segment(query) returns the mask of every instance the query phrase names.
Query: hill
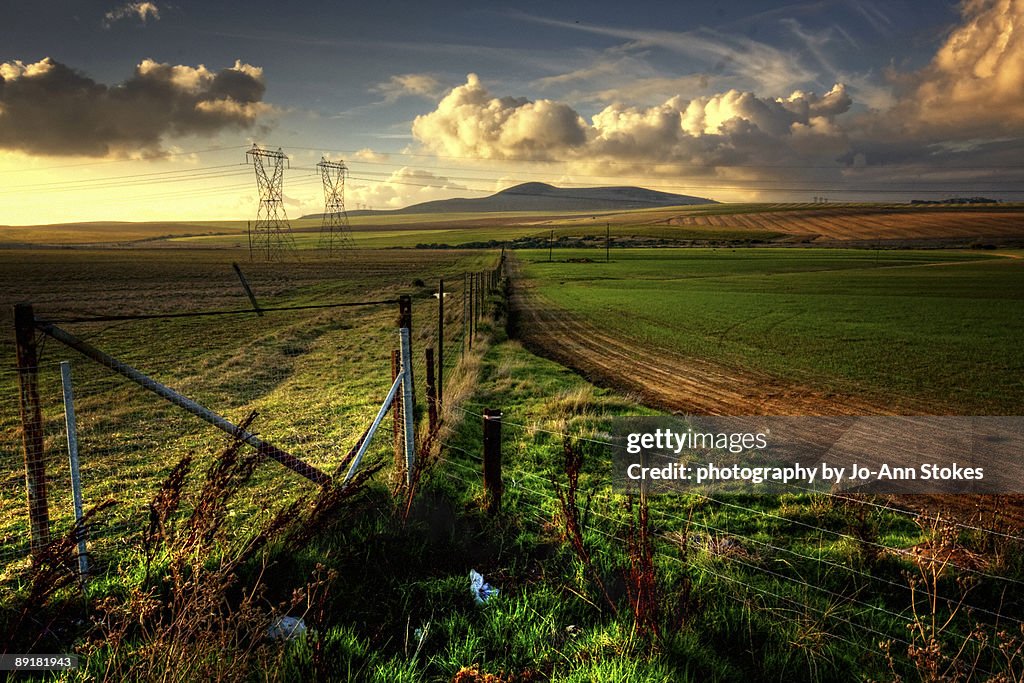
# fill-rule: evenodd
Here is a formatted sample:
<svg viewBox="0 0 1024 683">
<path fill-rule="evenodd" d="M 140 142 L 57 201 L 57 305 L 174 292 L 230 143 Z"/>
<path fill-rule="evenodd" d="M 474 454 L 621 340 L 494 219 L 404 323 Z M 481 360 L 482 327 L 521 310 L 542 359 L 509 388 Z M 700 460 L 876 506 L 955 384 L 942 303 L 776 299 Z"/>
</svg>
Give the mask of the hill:
<svg viewBox="0 0 1024 683">
<path fill-rule="evenodd" d="M 350 216 L 385 214 L 412 214 L 529 211 L 565 211 L 570 212 L 608 210 L 618 210 L 718 203 L 713 200 L 697 197 L 663 192 L 637 187 L 558 188 L 544 183 L 534 182 L 521 184 L 482 198 L 457 198 L 425 202 L 390 211 L 349 211 Z M 302 218 L 319 218 L 320 214 L 312 214 Z"/>
</svg>

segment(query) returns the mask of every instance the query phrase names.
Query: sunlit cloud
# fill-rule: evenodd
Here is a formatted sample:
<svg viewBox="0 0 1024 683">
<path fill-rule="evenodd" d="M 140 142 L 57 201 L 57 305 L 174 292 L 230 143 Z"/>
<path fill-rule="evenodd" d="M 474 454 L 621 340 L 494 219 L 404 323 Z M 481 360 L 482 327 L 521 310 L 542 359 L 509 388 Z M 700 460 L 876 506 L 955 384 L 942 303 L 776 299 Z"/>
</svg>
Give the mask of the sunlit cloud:
<svg viewBox="0 0 1024 683">
<path fill-rule="evenodd" d="M 392 173 L 384 180 L 368 185 L 360 179 L 352 180 L 347 187 L 347 206 L 350 210 L 362 207 L 380 210 L 401 208 L 410 204 L 449 198 L 456 192 L 467 189 L 464 185 L 454 182 L 443 176 L 436 175 L 428 171 L 406 167 L 402 167 Z"/>
<path fill-rule="evenodd" d="M 384 96 L 385 102 L 391 103 L 405 96 L 416 96 L 431 99 L 436 98 L 443 90 L 439 81 L 431 75 L 410 73 L 391 76 L 388 81 L 376 85 L 371 90 Z"/>
<path fill-rule="evenodd" d="M 155 3 L 146 1 L 147 2 L 129 2 L 107 12 L 104 16 L 103 27 L 110 28 L 113 23 L 127 19 L 135 18 L 145 25 L 150 18 L 155 21 L 160 19 L 160 11 L 158 7 Z"/>
<path fill-rule="evenodd" d="M 823 92 L 800 87 L 780 93 L 767 87 L 812 75 L 792 66 L 774 78 L 758 78 L 764 90 L 732 88 L 709 94 L 686 95 L 710 84 L 695 74 L 672 78 L 655 75 L 605 90 L 572 91 L 570 99 L 532 99 L 492 93 L 476 74 L 441 98 L 434 110 L 416 118 L 411 130 L 422 147 L 439 155 L 468 159 L 560 162 L 565 173 L 589 177 L 614 176 L 685 181 L 715 179 L 723 187 L 749 188 L 748 197 L 762 194 L 764 188 L 851 182 L 868 189 L 937 179 L 951 183 L 989 178 L 1024 146 L 1024 4 L 1013 0 L 969 0 L 962 5 L 962 21 L 940 45 L 927 67 L 915 72 L 889 72 L 886 80 L 842 72 L 831 60 L 825 47 L 838 40 L 851 45 L 854 39 L 830 28 L 811 31 L 792 20 L 785 25 L 821 70 L 845 77 Z M 633 46 L 659 46 L 692 54 L 729 55 L 770 72 L 784 53 L 760 44 L 734 55 L 737 40 L 702 32 L 691 45 L 678 33 L 590 27 L 573 24 L 571 28 L 631 39 Z M 644 73 L 643 61 L 624 58 L 621 54 L 606 53 L 592 63 L 539 79 L 534 84 L 542 89 L 619 79 L 625 72 Z M 584 102 L 606 102 L 604 108 L 587 117 L 575 107 Z M 652 94 L 674 85 L 677 93 L 650 105 Z M 867 12 L 881 30 L 886 24 L 885 16 L 873 8 Z M 977 167 L 956 173 L 952 169 L 971 164 Z M 565 22 L 533 20 L 563 26 Z"/>
</svg>

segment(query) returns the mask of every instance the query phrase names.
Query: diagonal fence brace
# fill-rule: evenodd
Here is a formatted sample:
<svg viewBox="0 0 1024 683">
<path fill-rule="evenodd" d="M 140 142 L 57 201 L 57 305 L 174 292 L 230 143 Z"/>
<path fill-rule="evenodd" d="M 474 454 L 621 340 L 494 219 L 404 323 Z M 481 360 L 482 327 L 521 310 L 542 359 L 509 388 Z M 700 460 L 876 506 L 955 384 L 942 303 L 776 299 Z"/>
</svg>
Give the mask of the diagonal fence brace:
<svg viewBox="0 0 1024 683">
<path fill-rule="evenodd" d="M 100 364 L 105 366 L 195 416 L 237 438 L 254 448 L 261 454 L 273 459 L 309 480 L 322 486 L 331 482 L 331 476 L 291 454 L 261 439 L 252 433 L 241 429 L 220 415 L 144 374 L 131 366 L 111 356 L 53 324 L 39 320 L 35 324 L 39 330 Z"/>
<path fill-rule="evenodd" d="M 403 385 L 405 377 L 405 372 L 401 371 L 394 381 L 383 403 L 371 425 L 363 437 L 347 474 L 341 486 L 346 486 L 355 474 L 366 451 L 377 429 L 393 402 L 398 391 L 399 387 Z"/>
</svg>

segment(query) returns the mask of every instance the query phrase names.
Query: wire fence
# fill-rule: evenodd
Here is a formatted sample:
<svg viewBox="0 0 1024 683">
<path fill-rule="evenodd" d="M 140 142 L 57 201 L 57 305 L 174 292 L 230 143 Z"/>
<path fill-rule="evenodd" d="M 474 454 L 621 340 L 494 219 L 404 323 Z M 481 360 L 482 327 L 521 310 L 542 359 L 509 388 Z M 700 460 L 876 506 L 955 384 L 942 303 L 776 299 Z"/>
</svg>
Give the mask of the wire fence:
<svg viewBox="0 0 1024 683">
<path fill-rule="evenodd" d="M 250 431 L 255 438 L 331 477 L 377 414 L 394 381 L 389 352 L 401 346 L 396 321 L 398 294 L 411 286 L 412 325 L 410 367 L 416 382 L 414 404 L 422 408 L 426 373 L 425 348 L 438 346 L 442 326 L 436 288 L 413 276 L 423 269 L 423 256 L 414 261 L 397 258 L 390 268 L 364 263 L 360 278 L 377 286 L 366 300 L 337 301 L 337 293 L 353 294 L 351 284 L 311 279 L 308 273 L 295 276 L 276 264 L 260 264 L 253 282 L 262 314 L 250 308 L 237 280 L 199 268 L 194 283 L 188 265 L 168 283 L 129 267 L 137 291 L 127 290 L 125 300 L 111 306 L 91 275 L 85 274 L 83 300 L 79 305 L 42 296 L 43 305 L 36 306 L 35 373 L 41 431 L 29 434 L 30 447 L 39 454 L 40 477 L 27 476 L 18 372 L 11 364 L 0 371 L 0 543 L 0 582 L 16 577 L 30 564 L 34 524 L 45 523 L 52 539 L 70 530 L 74 520 L 60 366 L 63 359 L 71 362 L 83 500 L 86 508 L 111 498 L 118 501 L 90 531 L 90 555 L 116 561 L 144 529 L 151 497 L 173 466 L 186 454 L 197 461 L 197 477 L 230 438 L 152 391 L 163 385 L 235 426 L 256 412 Z M 236 501 L 232 522 L 253 527 L 260 517 L 314 485 L 270 461 L 261 465 Z M 444 308 L 443 343 L 446 355 L 435 362 L 451 375 L 459 363 L 468 324 L 463 308 L 450 305 Z M 369 461 L 389 459 L 402 447 L 407 421 L 401 409 L 384 411 L 378 434 L 396 436 L 375 438 L 365 456 Z M 446 278 L 447 302 L 467 299 L 461 271 Z M 104 355 L 88 359 L 68 346 L 65 336 Z M 125 378 L 125 365 L 147 376 L 142 383 Z M 41 280 L 27 286 L 27 294 L 49 291 Z M 180 287 L 165 303 L 155 292 Z M 184 296 L 193 305 L 180 311 Z M 45 487 L 29 492 L 27 482 Z M 276 295 L 288 302 L 272 306 Z M 322 263 L 312 269 L 324 275 Z"/>
<path fill-rule="evenodd" d="M 880 570 L 834 559 L 830 554 L 838 542 L 904 561 L 910 567 L 921 557 L 992 586 L 986 595 L 957 594 L 962 585 L 946 582 L 933 588 L 936 604 L 1010 630 L 1023 628 L 1021 579 L 964 563 L 953 557 L 933 558 L 905 545 L 886 541 L 886 528 L 880 528 L 877 540 L 855 536 L 849 531 L 752 506 L 742 497 L 725 498 L 704 495 L 696 509 L 680 510 L 675 501 L 650 499 L 650 519 L 657 538 L 655 555 L 673 563 L 682 563 L 684 571 L 742 589 L 721 591 L 722 596 L 747 604 L 755 597 L 766 611 L 792 608 L 820 619 L 828 627 L 827 635 L 885 662 L 882 641 L 908 647 L 906 625 L 915 619 L 909 585 Z M 516 514 L 531 518 L 540 526 L 556 523 L 562 511 L 553 483 L 565 474 L 558 471 L 560 453 L 551 452 L 551 465 L 537 469 L 536 462 L 512 466 L 505 474 L 507 491 L 519 492 L 513 503 Z M 864 508 L 887 520 L 920 523 L 919 535 L 927 541 L 930 524 L 946 523 L 959 530 L 988 534 L 1019 549 L 1024 537 L 1011 532 L 905 510 L 871 498 L 831 493 L 793 492 L 808 499 L 817 498 L 853 517 Z M 505 439 L 521 454 L 524 444 L 546 444 L 560 450 L 563 441 L 589 444 L 604 450 L 616 447 L 596 426 L 604 418 L 594 417 L 578 432 L 542 427 L 542 421 L 502 419 L 502 427 L 510 429 Z M 587 531 L 614 542 L 624 553 L 628 543 L 618 532 L 627 526 L 626 495 L 613 493 L 607 485 L 591 484 L 579 493 L 586 498 Z M 439 472 L 468 490 L 481 490 L 484 456 L 452 440 L 442 443 L 445 453 Z M 788 544 L 742 521 L 751 519 L 799 527 L 801 540 Z M 467 419 L 483 422 L 484 413 L 465 406 L 482 405 L 468 400 L 459 409 Z M 949 627 L 966 639 L 973 625 L 958 622 Z M 714 559 L 694 562 L 694 553 L 703 550 Z M 978 674 L 996 675 L 978 665 Z M 999 595 L 996 604 L 987 599 L 994 594 Z M 808 567 L 819 580 L 808 577 Z"/>
</svg>

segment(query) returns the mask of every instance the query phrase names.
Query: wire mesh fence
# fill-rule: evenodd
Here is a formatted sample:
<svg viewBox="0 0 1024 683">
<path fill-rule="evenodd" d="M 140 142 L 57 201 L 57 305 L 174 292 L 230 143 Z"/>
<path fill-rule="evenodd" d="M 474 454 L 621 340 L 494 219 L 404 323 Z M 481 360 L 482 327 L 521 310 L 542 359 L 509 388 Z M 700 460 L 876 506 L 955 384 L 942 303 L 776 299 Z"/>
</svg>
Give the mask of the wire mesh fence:
<svg viewBox="0 0 1024 683">
<path fill-rule="evenodd" d="M 307 271 L 270 263 L 243 267 L 263 310 L 259 316 L 231 269 L 203 261 L 169 267 L 163 258 L 141 263 L 135 258 L 103 262 L 102 271 L 115 273 L 121 283 L 99 283 L 91 267 L 70 274 L 46 259 L 27 273 L 22 294 L 36 302 L 37 388 L 42 430 L 36 439 L 47 493 L 30 497 L 44 502 L 52 535 L 67 533 L 74 520 L 59 362 L 71 360 L 83 497 L 86 508 L 111 498 L 117 501 L 90 531 L 90 555 L 115 561 L 145 528 L 149 500 L 169 471 L 186 454 L 200 463 L 211 462 L 229 436 L 113 370 L 124 363 L 236 425 L 256 413 L 249 430 L 256 436 L 332 477 L 370 424 L 392 386 L 390 351 L 399 347 L 395 298 L 412 287 L 413 317 L 411 367 L 416 383 L 416 404 L 422 406 L 426 346 L 436 346 L 440 329 L 435 285 L 411 276 L 423 273 L 424 257 L 401 254 L 353 263 L 312 263 Z M 12 578 L 28 565 L 32 546 L 19 399 L 19 374 L 13 362 L 0 369 L 0 574 L 0 579 Z M 272 504 L 286 501 L 316 485 L 270 460 L 261 464 L 237 502 L 233 523 L 253 526 Z M 444 338 L 449 369 L 457 362 L 464 326 L 459 309 L 445 308 Z M 49 323 L 117 360 L 116 364 L 91 361 L 44 331 Z M 369 446 L 365 457 L 370 461 L 393 458 L 401 443 L 379 435 Z M 387 410 L 378 433 L 401 439 L 406 427 L 402 411 Z M 46 272 L 63 280 L 61 288 L 73 288 L 68 279 L 80 278 L 79 301 L 56 297 Z M 466 258 L 450 254 L 433 267 L 441 272 Z M 6 346 L 3 357 L 14 359 L 13 349 Z M 345 297 L 346 305 L 322 306 Z M 228 311 L 218 315 L 196 315 L 204 311 Z M 451 299 L 461 295 L 457 287 L 449 289 Z"/>
</svg>

